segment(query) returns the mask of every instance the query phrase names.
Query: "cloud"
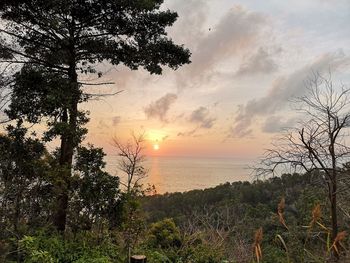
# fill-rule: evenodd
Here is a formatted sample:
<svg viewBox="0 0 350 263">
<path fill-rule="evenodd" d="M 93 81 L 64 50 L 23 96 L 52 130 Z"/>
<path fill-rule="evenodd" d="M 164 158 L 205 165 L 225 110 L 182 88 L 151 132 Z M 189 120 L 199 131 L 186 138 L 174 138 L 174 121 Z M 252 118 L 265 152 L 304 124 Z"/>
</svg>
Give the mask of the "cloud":
<svg viewBox="0 0 350 263">
<path fill-rule="evenodd" d="M 186 137 L 194 135 L 197 130 L 197 128 L 194 129 L 187 132 L 180 132 L 176 135 L 179 137 Z"/>
<path fill-rule="evenodd" d="M 273 114 L 287 105 L 289 100 L 294 97 L 301 96 L 305 91 L 305 85 L 304 81 L 309 77 L 312 72 L 324 73 L 330 69 L 334 70 L 349 62 L 349 58 L 341 51 L 334 53 L 328 53 L 318 58 L 312 63 L 292 73 L 288 76 L 280 77 L 274 80 L 272 87 L 265 96 L 259 99 L 253 99 L 249 101 L 244 105 L 239 105 L 238 115 L 236 116 L 234 125 L 231 127 L 229 132 L 231 137 L 244 137 L 252 132 L 251 126 L 254 119 L 259 116 L 267 116 Z"/>
<path fill-rule="evenodd" d="M 192 48 L 203 35 L 204 33 L 204 25 L 207 20 L 208 13 L 207 11 L 209 7 L 207 2 L 202 0 L 180 0 L 172 1 L 165 1 L 165 7 L 171 10 L 175 10 L 179 16 L 174 26 L 168 29 L 169 34 L 173 37 L 176 42 L 184 44 L 192 49 Z"/>
<path fill-rule="evenodd" d="M 297 121 L 297 119 L 295 118 L 287 118 L 280 116 L 270 116 L 269 118 L 268 116 L 262 126 L 262 131 L 266 133 L 277 133 L 283 131 L 283 129 L 289 128 L 294 126 Z"/>
<path fill-rule="evenodd" d="M 231 137 L 237 137 L 241 138 L 243 137 L 247 137 L 251 135 L 252 135 L 253 130 L 250 127 L 251 122 L 250 121 L 248 127 L 247 124 L 242 122 L 240 123 L 238 123 L 234 126 L 230 126 L 228 132 L 228 133 L 225 139 Z"/>
<path fill-rule="evenodd" d="M 274 54 L 270 54 L 265 48 L 260 47 L 258 51 L 250 57 L 246 59 L 245 60 L 236 73 L 237 76 L 243 76 L 255 74 L 260 73 L 270 73 L 275 72 L 278 68 L 278 67 L 272 56 Z M 281 52 L 279 48 L 278 53 Z"/>
<path fill-rule="evenodd" d="M 208 109 L 208 108 L 201 106 L 192 112 L 189 118 L 189 121 L 195 123 L 199 124 L 199 127 L 203 128 L 208 129 L 212 128 L 216 120 L 216 118 L 210 117 L 210 113 Z"/>
<path fill-rule="evenodd" d="M 177 99 L 177 95 L 172 93 L 167 93 L 167 94 L 160 98 L 154 102 L 153 102 L 144 109 L 145 115 L 146 113 L 147 118 L 154 118 L 158 119 L 163 122 L 167 122 L 166 117 L 167 112 L 169 111 L 170 107 Z"/>
<path fill-rule="evenodd" d="M 195 133 L 201 129 L 211 129 L 214 125 L 217 119 L 217 118 L 212 117 L 208 108 L 206 107 L 201 106 L 191 112 L 187 119 L 190 123 L 196 124 L 196 127 L 188 131 L 184 132 L 180 132 L 176 135 L 182 137 L 186 137 L 191 136 L 195 137 L 199 136 Z"/>
</svg>

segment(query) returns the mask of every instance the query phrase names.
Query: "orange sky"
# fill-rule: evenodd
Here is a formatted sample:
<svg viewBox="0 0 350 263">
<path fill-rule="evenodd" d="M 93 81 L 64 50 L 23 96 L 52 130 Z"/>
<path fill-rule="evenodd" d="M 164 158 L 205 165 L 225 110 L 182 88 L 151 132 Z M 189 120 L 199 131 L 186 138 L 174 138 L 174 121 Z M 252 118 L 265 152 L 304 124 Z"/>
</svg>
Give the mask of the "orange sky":
<svg viewBox="0 0 350 263">
<path fill-rule="evenodd" d="M 260 155 L 270 145 L 271 139 L 284 127 L 292 126 L 296 120 L 291 110 L 289 102 L 293 96 L 300 96 L 305 91 L 304 80 L 314 71 L 326 74 L 331 69 L 335 83 L 349 83 L 350 47 L 350 33 L 348 26 L 350 19 L 350 2 L 343 0 L 334 1 L 316 0 L 296 0 L 292 2 L 280 1 L 240 0 L 236 1 L 230 0 L 204 1 L 200 0 L 165 1 L 164 8 L 169 8 L 178 12 L 179 18 L 173 27 L 168 29 L 169 34 L 177 44 L 183 44 L 192 51 L 192 64 L 183 67 L 176 71 L 165 69 L 162 76 L 151 76 L 143 70 L 131 71 L 123 67 L 114 68 L 106 64 L 98 66 L 105 74 L 103 80 L 115 82 L 112 86 L 100 87 L 94 91 L 108 93 L 123 90 L 120 94 L 84 104 L 82 108 L 90 111 L 89 133 L 86 140 L 104 148 L 111 155 L 114 151 L 111 141 L 115 135 L 125 141 L 133 130 L 136 134 L 144 131 L 147 143 L 147 154 L 167 156 L 206 156 L 219 157 L 254 158 Z M 154 143 L 159 145 L 159 151 L 152 150 Z"/>
</svg>

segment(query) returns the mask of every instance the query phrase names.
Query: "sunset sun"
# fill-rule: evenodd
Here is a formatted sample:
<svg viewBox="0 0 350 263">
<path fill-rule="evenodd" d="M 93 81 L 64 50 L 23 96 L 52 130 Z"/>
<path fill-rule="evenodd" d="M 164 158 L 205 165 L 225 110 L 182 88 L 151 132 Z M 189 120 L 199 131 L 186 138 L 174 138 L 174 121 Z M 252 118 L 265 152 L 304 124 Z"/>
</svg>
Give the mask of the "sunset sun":
<svg viewBox="0 0 350 263">
<path fill-rule="evenodd" d="M 157 151 L 160 149 L 159 144 L 154 144 L 153 147 L 154 150 Z"/>
</svg>

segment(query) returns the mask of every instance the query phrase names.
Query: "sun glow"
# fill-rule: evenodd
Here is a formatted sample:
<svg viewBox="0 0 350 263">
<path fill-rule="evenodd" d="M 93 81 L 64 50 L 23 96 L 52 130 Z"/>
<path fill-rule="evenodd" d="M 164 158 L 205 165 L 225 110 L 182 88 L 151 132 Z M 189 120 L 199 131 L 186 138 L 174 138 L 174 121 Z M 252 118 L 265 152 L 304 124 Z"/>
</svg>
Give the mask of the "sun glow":
<svg viewBox="0 0 350 263">
<path fill-rule="evenodd" d="M 159 148 L 159 144 L 154 144 L 153 147 L 154 150 L 157 151 L 158 151 L 160 147 Z"/>
</svg>

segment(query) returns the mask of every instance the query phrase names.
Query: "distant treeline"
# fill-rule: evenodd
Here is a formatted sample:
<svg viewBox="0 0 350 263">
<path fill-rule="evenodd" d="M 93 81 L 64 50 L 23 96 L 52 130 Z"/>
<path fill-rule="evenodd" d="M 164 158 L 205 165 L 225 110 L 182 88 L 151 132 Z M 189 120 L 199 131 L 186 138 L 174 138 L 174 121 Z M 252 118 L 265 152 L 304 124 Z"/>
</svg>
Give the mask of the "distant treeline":
<svg viewBox="0 0 350 263">
<path fill-rule="evenodd" d="M 236 215 L 236 217 L 242 217 L 246 214 L 250 217 L 257 219 L 264 218 L 272 213 L 276 213 L 278 204 L 282 198 L 285 198 L 286 206 L 286 211 L 295 217 L 304 217 L 301 213 L 305 212 L 297 208 L 300 202 L 307 198 L 311 198 L 312 201 L 307 209 L 311 208 L 315 203 L 323 201 L 325 192 L 322 186 L 317 184 L 317 177 L 307 174 L 285 174 L 280 177 L 275 177 L 264 180 L 259 180 L 252 182 L 237 182 L 221 184 L 215 187 L 201 190 L 193 190 L 182 193 L 178 192 L 161 195 L 148 196 L 144 198 L 143 203 L 144 209 L 148 214 L 150 222 L 156 221 L 171 217 L 177 222 L 181 223 L 184 218 L 191 218 L 194 212 L 199 213 L 204 213 L 208 210 L 218 210 L 229 207 L 231 209 L 235 206 L 241 213 Z M 256 209 L 259 214 L 250 214 Z M 263 213 L 265 210 L 268 214 Z"/>
</svg>

